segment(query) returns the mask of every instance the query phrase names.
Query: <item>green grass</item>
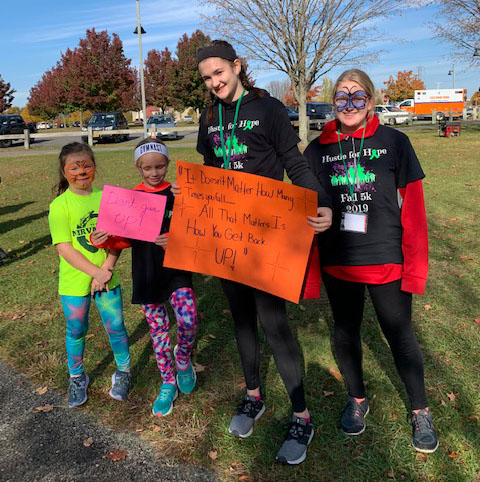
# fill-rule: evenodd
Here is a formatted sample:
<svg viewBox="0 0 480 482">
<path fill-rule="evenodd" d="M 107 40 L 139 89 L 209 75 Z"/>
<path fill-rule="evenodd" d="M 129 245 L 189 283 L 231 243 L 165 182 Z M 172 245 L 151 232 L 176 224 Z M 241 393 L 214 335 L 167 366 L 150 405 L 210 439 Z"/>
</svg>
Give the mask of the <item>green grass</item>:
<svg viewBox="0 0 480 482">
<path fill-rule="evenodd" d="M 430 274 L 426 295 L 414 297 L 414 322 L 424 356 L 427 389 L 441 444 L 435 455 L 420 456 L 409 446 L 411 433 L 407 420 L 406 395 L 370 304 L 366 308 L 363 330 L 365 376 L 372 410 L 367 420 L 368 428 L 361 437 L 348 438 L 339 433 L 338 420 L 346 395 L 343 382 L 335 377 L 338 369 L 331 351 L 331 315 L 325 298 L 288 306 L 291 323 L 305 358 L 305 387 L 316 430 L 306 463 L 294 468 L 280 466 L 273 461 L 289 417 L 289 403 L 268 348 L 264 343 L 262 355 L 262 377 L 266 380 L 267 410 L 249 440 L 236 440 L 227 435 L 229 417 L 245 388 L 235 345 L 231 318 L 217 279 L 196 275 L 194 279 L 201 322 L 194 359 L 206 368 L 199 375 L 198 388 L 191 396 L 178 398 L 172 416 L 160 421 L 149 414 L 161 381 L 153 357 L 148 330 L 137 305 L 131 305 L 130 255 L 125 252 L 118 263 L 124 294 L 125 316 L 130 337 L 134 385 L 128 402 L 119 405 L 106 395 L 114 365 L 107 338 L 94 308 L 91 313 L 90 332 L 95 335 L 87 341 L 85 367 L 92 380 L 87 410 L 114 427 L 134 430 L 151 441 L 162 456 L 174 457 L 211 467 L 225 480 L 278 481 L 371 481 L 399 480 L 416 481 L 475 481 L 480 475 L 480 391 L 478 354 L 480 347 L 480 293 L 478 193 L 478 154 L 480 150 L 480 129 L 468 128 L 456 139 L 437 138 L 432 130 L 408 131 L 426 174 L 425 189 L 430 235 Z M 2 152 L 0 167 L 0 245 L 10 256 L 1 270 L 0 299 L 0 357 L 23 371 L 37 384 L 66 391 L 66 369 L 64 339 L 65 324 L 57 294 L 57 253 L 50 244 L 47 217 L 57 167 L 54 155 L 10 157 Z M 97 152 L 98 168 L 96 187 L 106 182 L 132 188 L 138 181 L 129 151 Z M 171 158 L 200 162 L 193 149 L 171 147 Z M 207 455 L 210 451 L 218 452 L 215 461 Z M 174 165 L 170 166 L 169 179 L 173 179 Z"/>
</svg>

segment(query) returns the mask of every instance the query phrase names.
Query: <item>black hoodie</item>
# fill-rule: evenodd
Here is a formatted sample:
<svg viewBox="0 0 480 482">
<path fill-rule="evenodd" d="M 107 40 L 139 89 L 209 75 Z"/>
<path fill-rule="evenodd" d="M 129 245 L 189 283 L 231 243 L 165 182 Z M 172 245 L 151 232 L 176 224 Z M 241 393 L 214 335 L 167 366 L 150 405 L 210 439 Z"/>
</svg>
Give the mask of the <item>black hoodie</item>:
<svg viewBox="0 0 480 482">
<path fill-rule="evenodd" d="M 282 103 L 265 92 L 263 97 L 259 97 L 255 92 L 251 91 L 242 98 L 233 139 L 230 165 L 230 169 L 284 181 L 284 169 L 293 184 L 316 191 L 319 198 L 319 206 L 331 206 L 330 199 L 312 172 L 306 160 L 298 149 L 297 145 L 300 140 L 292 127 L 285 107 Z M 226 146 L 231 134 L 236 106 L 236 101 L 230 104 L 225 103 L 217 98 L 213 107 L 213 121 L 207 125 L 207 109 L 201 114 L 197 150 L 204 158 L 204 165 L 223 168 L 223 161 L 218 110 L 219 102 L 222 109 L 223 129 Z"/>
</svg>

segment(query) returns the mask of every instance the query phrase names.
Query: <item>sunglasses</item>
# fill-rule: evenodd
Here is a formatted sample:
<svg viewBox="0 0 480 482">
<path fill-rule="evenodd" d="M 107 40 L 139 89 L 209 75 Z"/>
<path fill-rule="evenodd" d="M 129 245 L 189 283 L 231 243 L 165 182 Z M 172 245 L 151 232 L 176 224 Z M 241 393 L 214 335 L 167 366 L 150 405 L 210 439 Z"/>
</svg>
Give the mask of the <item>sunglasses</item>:
<svg viewBox="0 0 480 482">
<path fill-rule="evenodd" d="M 334 102 L 336 107 L 337 112 L 341 112 L 348 108 L 355 108 L 359 110 L 365 109 L 367 101 L 370 97 L 364 90 L 359 90 L 352 93 L 349 93 L 341 91 L 336 94 L 334 98 Z"/>
</svg>

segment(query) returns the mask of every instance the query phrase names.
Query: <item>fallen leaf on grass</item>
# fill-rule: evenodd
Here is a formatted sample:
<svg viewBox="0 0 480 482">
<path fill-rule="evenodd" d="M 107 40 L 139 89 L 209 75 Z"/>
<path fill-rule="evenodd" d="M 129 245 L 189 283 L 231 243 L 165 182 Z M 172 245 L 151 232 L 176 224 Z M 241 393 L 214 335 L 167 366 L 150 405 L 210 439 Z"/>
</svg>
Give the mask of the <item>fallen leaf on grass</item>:
<svg viewBox="0 0 480 482">
<path fill-rule="evenodd" d="M 241 482 L 249 482 L 253 480 L 249 475 L 241 475 L 240 477 L 239 475 L 238 481 Z"/>
<path fill-rule="evenodd" d="M 396 420 L 398 419 L 398 415 L 395 413 L 394 412 L 391 416 L 392 420 Z"/>
<path fill-rule="evenodd" d="M 36 346 L 43 347 L 47 347 L 49 343 L 47 342 L 49 341 L 39 341 L 35 343 Z"/>
<path fill-rule="evenodd" d="M 460 279 L 464 277 L 465 275 L 462 273 L 458 274 L 457 273 L 457 277 Z"/>
<path fill-rule="evenodd" d="M 440 402 L 443 407 L 445 407 L 447 405 L 445 401 L 444 400 L 440 400 L 442 401 Z"/>
<path fill-rule="evenodd" d="M 479 416 L 475 415 L 470 415 L 468 418 L 468 419 L 473 420 L 479 421 L 478 420 L 480 419 Z"/>
<path fill-rule="evenodd" d="M 225 318 L 221 318 L 219 321 L 221 322 L 219 323 L 226 323 L 229 321 Z"/>
<path fill-rule="evenodd" d="M 114 449 L 107 454 L 101 457 L 104 459 L 110 459 L 115 462 L 117 462 L 125 459 L 127 455 L 127 452 L 122 450 Z"/>
<path fill-rule="evenodd" d="M 93 443 L 93 439 L 92 437 L 88 437 L 87 439 L 83 441 L 83 445 L 86 447 L 88 447 L 92 445 Z"/>
<path fill-rule="evenodd" d="M 95 337 L 95 334 L 91 333 L 89 334 L 87 334 L 85 338 L 87 340 L 91 339 L 91 338 Z"/>
<path fill-rule="evenodd" d="M 424 305 L 423 308 L 425 311 L 428 311 L 432 309 L 432 306 L 427 304 L 428 305 Z"/>
<path fill-rule="evenodd" d="M 480 318 L 476 318 L 475 321 L 476 323 L 480 325 Z"/>
<path fill-rule="evenodd" d="M 461 255 L 460 258 L 462 261 L 466 261 L 473 260 L 473 258 L 471 257 L 469 257 L 465 255 Z"/>
<path fill-rule="evenodd" d="M 418 459 L 419 459 L 423 462 L 426 463 L 427 459 L 427 456 L 423 453 L 417 453 L 416 455 Z"/>
<path fill-rule="evenodd" d="M 35 390 L 35 393 L 38 395 L 44 395 L 48 390 L 48 386 L 43 386 L 45 387 L 40 387 Z"/>
<path fill-rule="evenodd" d="M 212 460 L 216 460 L 218 457 L 218 452 L 215 450 L 213 450 L 208 452 L 208 457 Z"/>
<path fill-rule="evenodd" d="M 306 308 L 302 305 L 299 304 L 298 307 L 301 311 L 306 311 Z"/>
<path fill-rule="evenodd" d="M 447 395 L 447 396 L 451 402 L 455 402 L 456 398 L 455 394 L 453 392 L 448 394 Z"/>
<path fill-rule="evenodd" d="M 201 364 L 197 362 L 193 364 L 196 372 L 199 373 L 205 371 L 205 366 L 201 365 Z"/>
<path fill-rule="evenodd" d="M 457 220 L 457 218 L 453 217 L 449 219 L 451 220 L 449 221 L 456 222 Z"/>
<path fill-rule="evenodd" d="M 342 377 L 338 370 L 332 367 L 330 367 L 328 371 L 337 381 L 342 381 Z"/>
<path fill-rule="evenodd" d="M 230 315 L 231 313 L 232 312 L 228 309 L 223 309 L 222 312 L 224 315 Z"/>
<path fill-rule="evenodd" d="M 45 404 L 47 405 L 37 407 L 33 410 L 39 412 L 44 412 L 44 413 L 52 411 L 54 408 L 54 406 L 50 404 Z"/>
<path fill-rule="evenodd" d="M 157 426 L 156 425 L 153 429 L 153 432 L 156 433 L 160 432 L 161 431 L 161 427 Z"/>
<path fill-rule="evenodd" d="M 216 336 L 212 334 L 208 334 L 208 337 L 212 339 L 216 339 Z"/>
<path fill-rule="evenodd" d="M 334 395 L 334 392 L 328 391 L 323 391 L 323 395 L 326 397 L 328 397 Z"/>
<path fill-rule="evenodd" d="M 459 456 L 459 454 L 458 454 L 453 451 L 449 453 L 448 456 L 448 457 L 453 458 L 458 458 Z"/>
</svg>

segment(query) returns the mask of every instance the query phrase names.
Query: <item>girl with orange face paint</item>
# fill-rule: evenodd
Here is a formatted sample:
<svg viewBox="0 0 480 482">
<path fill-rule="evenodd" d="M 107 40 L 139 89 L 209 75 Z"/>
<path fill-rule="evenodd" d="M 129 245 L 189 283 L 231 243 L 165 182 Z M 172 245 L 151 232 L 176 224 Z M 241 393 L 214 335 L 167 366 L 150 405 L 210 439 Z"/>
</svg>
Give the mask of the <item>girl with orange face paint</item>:
<svg viewBox="0 0 480 482">
<path fill-rule="evenodd" d="M 126 399 L 130 384 L 130 360 L 127 332 L 124 323 L 122 311 L 122 298 L 118 278 L 112 271 L 120 252 L 97 248 L 90 243 L 90 235 L 95 229 L 102 192 L 92 188 L 92 183 L 95 178 L 95 161 L 92 150 L 86 144 L 72 143 L 63 147 L 59 157 L 59 180 L 56 199 L 50 204 L 49 221 L 52 240 L 60 256 L 59 283 L 59 292 L 66 319 L 66 348 L 69 374 L 68 405 L 71 409 L 86 402 L 89 379 L 83 370 L 83 356 L 88 325 L 88 314 L 92 296 L 99 311 L 102 321 L 109 337 L 117 368 L 112 377 L 112 388 L 109 393 L 112 398 L 122 401 Z"/>
</svg>

